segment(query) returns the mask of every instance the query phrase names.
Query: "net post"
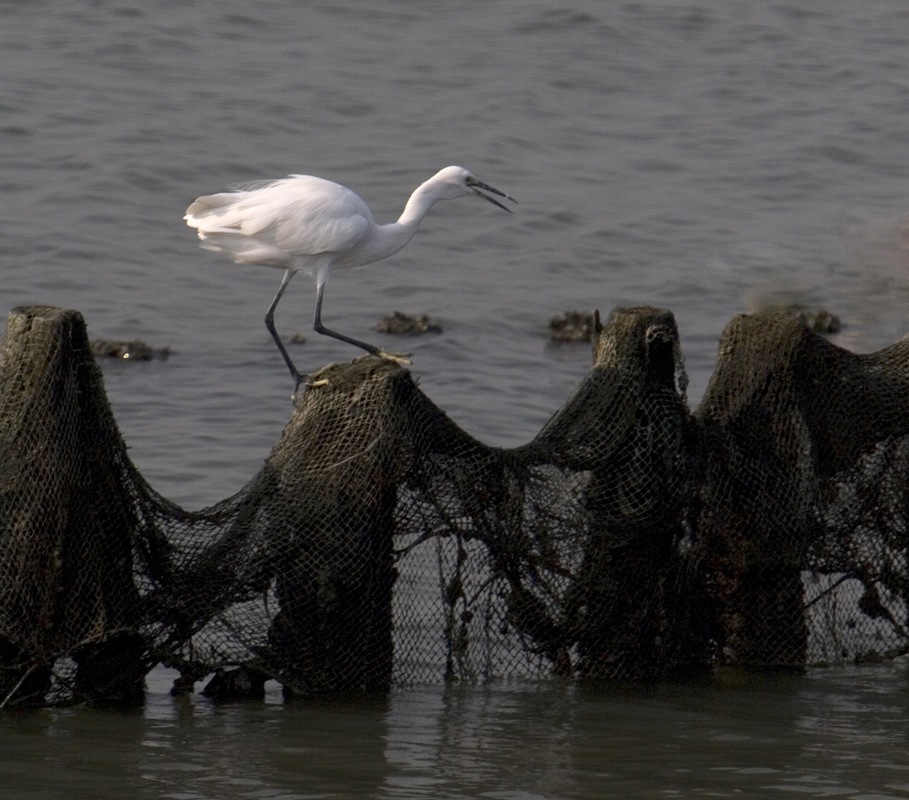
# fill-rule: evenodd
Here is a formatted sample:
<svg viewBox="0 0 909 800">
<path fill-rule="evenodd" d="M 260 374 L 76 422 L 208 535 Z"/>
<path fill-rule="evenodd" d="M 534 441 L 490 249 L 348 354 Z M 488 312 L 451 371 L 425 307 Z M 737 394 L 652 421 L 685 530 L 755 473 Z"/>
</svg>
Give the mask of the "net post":
<svg viewBox="0 0 909 800">
<path fill-rule="evenodd" d="M 393 552 L 397 489 L 403 466 L 400 439 L 406 429 L 406 394 L 417 390 L 408 373 L 396 364 L 369 356 L 346 365 L 336 365 L 319 373 L 319 385 L 308 388 L 266 465 L 274 471 L 282 505 L 287 509 L 272 530 L 287 549 L 277 566 L 276 591 L 279 608 L 268 631 L 267 669 L 281 681 L 286 695 L 298 695 L 385 691 L 391 684 L 393 661 L 392 622 L 392 590 L 397 575 Z"/>
<path fill-rule="evenodd" d="M 811 451 L 811 437 L 797 381 L 809 365 L 804 359 L 821 340 L 800 320 L 782 311 L 735 316 L 721 335 L 718 364 L 695 416 L 703 432 L 705 453 L 697 525 L 703 561 L 701 612 L 713 630 L 719 666 L 803 671 L 807 663 L 809 633 L 805 614 L 802 578 L 818 487 Z"/>
<path fill-rule="evenodd" d="M 79 312 L 46 306 L 31 306 L 12 309 L 0 358 L 0 699 L 5 705 L 43 703 L 54 676 L 82 698 L 95 701 L 133 701 L 141 697 L 148 664 L 143 660 L 144 644 L 132 626 L 139 601 L 132 573 L 131 532 L 136 528 L 128 493 L 121 489 L 125 450 L 104 393 L 102 376 L 91 354 L 84 320 Z"/>
</svg>

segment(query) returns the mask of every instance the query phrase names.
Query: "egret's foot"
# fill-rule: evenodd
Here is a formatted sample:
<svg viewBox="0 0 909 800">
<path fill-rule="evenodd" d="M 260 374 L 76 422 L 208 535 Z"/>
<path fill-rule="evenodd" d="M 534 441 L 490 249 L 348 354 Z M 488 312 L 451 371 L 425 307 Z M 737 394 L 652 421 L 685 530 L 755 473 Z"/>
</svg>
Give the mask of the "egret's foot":
<svg viewBox="0 0 909 800">
<path fill-rule="evenodd" d="M 291 396 L 292 403 L 296 404 L 300 396 L 300 387 L 305 381 L 308 389 L 309 384 L 308 377 L 297 372 L 294 376 L 295 383 L 293 392 Z"/>
<path fill-rule="evenodd" d="M 393 362 L 403 366 L 408 366 L 412 363 L 410 359 L 411 354 L 400 354 L 388 352 L 380 349 L 376 354 L 379 357 Z"/>
</svg>

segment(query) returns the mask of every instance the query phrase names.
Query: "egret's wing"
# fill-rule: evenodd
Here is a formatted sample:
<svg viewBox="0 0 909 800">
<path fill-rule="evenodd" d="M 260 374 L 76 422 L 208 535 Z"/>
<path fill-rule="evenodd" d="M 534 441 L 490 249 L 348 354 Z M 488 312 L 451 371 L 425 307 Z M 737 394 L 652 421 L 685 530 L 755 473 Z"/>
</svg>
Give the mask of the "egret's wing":
<svg viewBox="0 0 909 800">
<path fill-rule="evenodd" d="M 293 175 L 283 179 L 255 184 L 251 189 L 216 194 L 198 198 L 187 210 L 185 219 L 189 225 L 198 229 L 200 238 L 209 238 L 221 234 L 254 238 L 260 243 L 293 256 L 302 256 L 342 252 L 352 247 L 364 237 L 372 227 L 372 216 L 367 206 L 355 193 L 335 183 L 311 176 Z"/>
<path fill-rule="evenodd" d="M 366 236 L 373 226 L 373 219 L 369 208 L 359 196 L 347 188 L 325 180 L 308 176 L 292 176 L 266 192 L 275 194 L 268 199 L 274 209 L 268 229 L 277 245 L 296 255 L 313 255 L 325 253 L 341 253 L 353 247 Z"/>
</svg>

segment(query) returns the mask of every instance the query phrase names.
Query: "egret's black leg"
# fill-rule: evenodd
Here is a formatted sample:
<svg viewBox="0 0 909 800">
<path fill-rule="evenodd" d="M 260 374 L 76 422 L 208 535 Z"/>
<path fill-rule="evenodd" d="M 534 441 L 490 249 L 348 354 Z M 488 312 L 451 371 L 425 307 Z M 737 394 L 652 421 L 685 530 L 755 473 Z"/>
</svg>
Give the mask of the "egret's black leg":
<svg viewBox="0 0 909 800">
<path fill-rule="evenodd" d="M 324 282 L 317 285 L 317 294 L 313 327 L 316 332 L 325 335 L 335 338 L 360 348 L 373 355 L 381 357 L 385 357 L 384 351 L 377 347 L 331 330 L 325 327 L 321 321 L 321 311 L 324 286 Z"/>
<path fill-rule="evenodd" d="M 295 390 L 303 380 L 303 376 L 299 372 L 293 363 L 283 343 L 276 330 L 274 322 L 274 311 L 286 288 L 296 271 L 289 269 L 285 271 L 280 287 L 265 316 L 265 323 L 267 328 L 275 342 L 295 381 Z"/>
</svg>

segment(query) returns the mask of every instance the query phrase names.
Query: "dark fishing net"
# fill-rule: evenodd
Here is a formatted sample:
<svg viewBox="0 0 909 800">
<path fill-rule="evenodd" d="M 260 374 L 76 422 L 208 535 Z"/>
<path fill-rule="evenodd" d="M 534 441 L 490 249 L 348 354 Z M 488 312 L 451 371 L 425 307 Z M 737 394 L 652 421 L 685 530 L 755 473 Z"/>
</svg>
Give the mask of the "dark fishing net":
<svg viewBox="0 0 909 800">
<path fill-rule="evenodd" d="M 637 681 L 726 666 L 790 668 L 890 658 L 908 652 L 907 471 L 909 456 L 909 341 L 861 357 L 835 347 L 785 312 L 737 317 L 724 332 L 715 373 L 697 413 L 689 413 L 678 335 L 671 312 L 646 307 L 616 310 L 594 333 L 594 368 L 534 440 L 513 450 L 488 447 L 463 432 L 418 389 L 406 370 L 371 356 L 326 369 L 305 393 L 262 470 L 238 494 L 200 512 L 182 510 L 153 491 L 133 467 L 113 418 L 79 313 L 36 307 L 12 311 L 0 364 L 0 702 L 5 706 L 80 701 L 126 703 L 141 698 L 145 674 L 159 662 L 179 670 L 178 692 L 206 678 L 205 691 L 216 696 L 257 695 L 270 678 L 295 695 L 381 691 L 394 685 L 558 676 L 584 681 Z"/>
</svg>

